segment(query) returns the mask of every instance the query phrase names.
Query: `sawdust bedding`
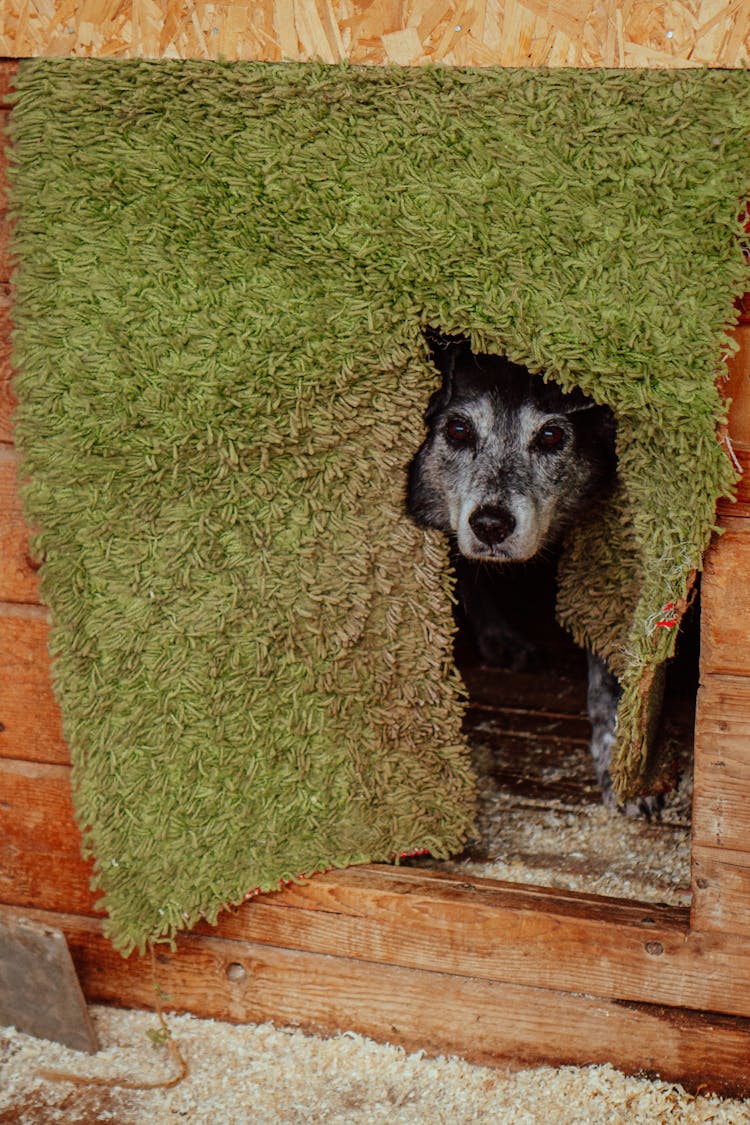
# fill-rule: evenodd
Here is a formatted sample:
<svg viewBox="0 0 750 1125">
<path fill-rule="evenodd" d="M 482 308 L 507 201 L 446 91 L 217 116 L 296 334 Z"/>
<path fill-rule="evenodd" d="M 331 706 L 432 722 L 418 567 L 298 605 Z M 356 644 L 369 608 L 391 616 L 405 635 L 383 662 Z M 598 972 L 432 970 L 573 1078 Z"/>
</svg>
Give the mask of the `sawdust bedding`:
<svg viewBox="0 0 750 1125">
<path fill-rule="evenodd" d="M 660 827 L 632 821 L 612 823 L 616 814 L 604 808 L 592 807 L 575 815 L 563 810 L 541 809 L 538 817 L 530 817 L 527 809 L 510 808 L 494 822 L 492 836 L 493 856 L 485 861 L 471 858 L 430 864 L 439 870 L 532 885 L 552 887 L 644 902 L 656 902 L 674 906 L 690 906 L 690 829 L 680 824 L 666 832 Z M 499 794 L 492 810 L 499 814 L 503 809 L 503 797 Z"/>
<path fill-rule="evenodd" d="M 8 1030 L 0 1033 L 0 1124 L 40 1125 L 112 1122 L 121 1125 L 165 1125 L 179 1120 L 214 1125 L 268 1125 L 313 1122 L 320 1125 L 425 1125 L 465 1125 L 491 1122 L 500 1125 L 668 1125 L 740 1125 L 750 1121 L 750 1102 L 687 1094 L 679 1084 L 624 1076 L 610 1066 L 525 1069 L 515 1072 L 476 1067 L 456 1058 L 432 1059 L 346 1032 L 325 1040 L 268 1024 L 238 1026 L 184 1016 L 170 1018 L 172 1033 L 189 1063 L 190 1076 L 175 1089 L 137 1092 L 49 1083 L 36 1076 L 39 1067 L 69 1068 L 79 1074 L 116 1075 L 148 1081 L 170 1076 L 163 1050 L 154 1051 L 147 1034 L 157 1026 L 153 1014 L 94 1007 L 92 1013 L 103 1049 L 93 1058 Z"/>
<path fill-rule="evenodd" d="M 620 898 L 679 906 L 690 906 L 690 889 L 692 769 L 686 768 L 677 787 L 666 796 L 660 822 L 651 824 L 641 819 L 627 819 L 598 803 L 598 794 L 585 806 L 527 796 L 522 799 L 498 785 L 488 772 L 482 772 L 482 745 L 475 747 L 474 759 L 479 769 L 478 816 L 475 840 L 461 857 L 443 862 L 428 861 L 425 865 L 449 872 L 558 888 Z M 587 748 L 580 753 L 584 766 L 589 769 Z"/>
<path fill-rule="evenodd" d="M 556 668 L 538 677 L 544 689 L 530 688 L 532 677 L 480 667 L 466 682 L 470 697 L 477 700 L 469 715 L 467 734 L 478 783 L 476 825 L 464 853 L 444 861 L 425 858 L 412 863 L 453 873 L 683 907 L 690 906 L 691 821 L 693 785 L 693 730 L 697 666 L 696 623 L 677 669 L 678 685 L 666 699 L 664 735 L 673 762 L 672 789 L 666 793 L 664 807 L 657 822 L 626 818 L 602 806 L 589 751 L 590 730 L 585 708 L 585 674 L 569 670 L 578 655 L 568 641 Z M 520 708 L 509 724 L 508 701 Z"/>
</svg>

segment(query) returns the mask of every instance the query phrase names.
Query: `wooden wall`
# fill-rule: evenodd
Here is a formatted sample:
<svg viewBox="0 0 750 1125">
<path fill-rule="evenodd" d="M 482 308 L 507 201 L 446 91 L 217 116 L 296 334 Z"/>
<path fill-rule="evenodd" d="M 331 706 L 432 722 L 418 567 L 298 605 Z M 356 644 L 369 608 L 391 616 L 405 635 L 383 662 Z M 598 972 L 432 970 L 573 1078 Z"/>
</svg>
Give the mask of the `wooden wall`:
<svg viewBox="0 0 750 1125">
<path fill-rule="evenodd" d="M 745 0 L 723 3 L 712 0 L 653 2 L 649 0 L 463 0 L 447 4 L 442 0 L 229 0 L 223 3 L 201 3 L 194 0 L 122 0 L 88 0 L 77 4 L 69 0 L 4 0 L 0 7 L 0 56 L 17 57 L 44 55 L 292 60 L 320 59 L 328 63 L 347 59 L 356 64 L 423 64 L 531 66 L 627 67 L 742 66 L 750 57 L 750 6 Z"/>
<path fill-rule="evenodd" d="M 750 294 L 744 298 L 736 334 L 739 350 L 729 364 L 725 391 L 732 401 L 729 413 L 729 432 L 733 456 L 744 470 L 735 503 L 721 502 L 718 514 L 723 533 L 706 557 L 702 585 L 701 678 L 696 719 L 692 848 L 693 886 L 692 923 L 701 930 L 750 934 L 750 657 L 747 643 L 750 608 L 747 579 L 750 572 Z"/>
</svg>

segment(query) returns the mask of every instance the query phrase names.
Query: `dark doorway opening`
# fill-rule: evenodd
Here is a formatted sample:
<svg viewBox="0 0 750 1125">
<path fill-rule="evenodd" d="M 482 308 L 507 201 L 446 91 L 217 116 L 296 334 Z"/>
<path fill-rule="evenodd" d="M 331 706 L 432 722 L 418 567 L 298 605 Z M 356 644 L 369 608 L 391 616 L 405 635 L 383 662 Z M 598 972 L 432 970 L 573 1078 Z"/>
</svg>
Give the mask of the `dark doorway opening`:
<svg viewBox="0 0 750 1125">
<path fill-rule="evenodd" d="M 469 695 L 464 727 L 471 748 L 479 789 L 477 832 L 462 855 L 444 864 L 422 860 L 429 866 L 514 882 L 559 887 L 632 900 L 688 905 L 690 900 L 690 836 L 693 734 L 698 675 L 700 609 L 697 595 L 684 620 L 676 654 L 668 668 L 661 737 L 670 765 L 670 783 L 660 820 L 631 819 L 603 807 L 589 754 L 590 727 L 586 711 L 587 657 L 555 620 L 555 557 L 517 566 L 482 566 L 473 577 L 477 604 L 486 606 L 477 630 L 475 606 L 456 606 L 455 658 Z M 503 606 L 506 617 L 527 643 L 515 656 L 501 642 L 493 660 L 491 600 Z M 457 567 L 474 566 L 458 558 Z"/>
</svg>

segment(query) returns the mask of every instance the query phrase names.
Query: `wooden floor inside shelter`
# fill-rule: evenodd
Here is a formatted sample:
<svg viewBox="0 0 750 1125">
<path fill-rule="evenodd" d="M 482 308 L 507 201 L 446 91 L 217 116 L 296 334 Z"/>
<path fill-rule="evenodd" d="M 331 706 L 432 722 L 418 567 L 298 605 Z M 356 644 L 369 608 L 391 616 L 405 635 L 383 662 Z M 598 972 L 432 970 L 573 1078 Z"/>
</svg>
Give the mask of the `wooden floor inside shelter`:
<svg viewBox="0 0 750 1125">
<path fill-rule="evenodd" d="M 676 658 L 666 698 L 662 740 L 669 758 L 672 783 L 659 820 L 632 819 L 603 807 L 589 754 L 590 725 L 586 712 L 586 660 L 583 652 L 556 629 L 544 667 L 532 672 L 517 672 L 481 664 L 470 641 L 458 634 L 457 657 L 469 698 L 464 726 L 478 779 L 479 811 L 476 834 L 460 857 L 442 862 L 427 857 L 414 865 L 448 872 L 678 906 L 690 905 L 690 849 L 693 735 L 697 681 L 696 619 L 687 623 L 685 650 Z"/>
</svg>

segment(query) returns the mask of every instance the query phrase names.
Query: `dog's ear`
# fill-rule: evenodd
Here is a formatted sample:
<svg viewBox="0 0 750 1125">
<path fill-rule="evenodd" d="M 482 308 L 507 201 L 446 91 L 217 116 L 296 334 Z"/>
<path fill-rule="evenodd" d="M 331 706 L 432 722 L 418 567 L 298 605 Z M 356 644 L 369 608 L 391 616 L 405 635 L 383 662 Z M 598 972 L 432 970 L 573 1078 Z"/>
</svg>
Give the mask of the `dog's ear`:
<svg viewBox="0 0 750 1125">
<path fill-rule="evenodd" d="M 615 417 L 611 409 L 607 405 L 593 403 L 572 412 L 577 416 L 575 422 L 593 431 L 597 431 L 603 437 L 610 437 L 613 441 L 617 431 L 617 425 Z"/>
<path fill-rule="evenodd" d="M 441 386 L 431 396 L 424 414 L 424 421 L 429 426 L 433 420 L 448 404 L 451 398 L 452 390 L 452 381 L 450 377 L 444 375 Z"/>
<path fill-rule="evenodd" d="M 424 333 L 429 350 L 431 360 L 442 376 L 441 388 L 434 392 L 429 401 L 424 417 L 425 422 L 429 424 L 436 415 L 449 404 L 453 391 L 453 376 L 457 362 L 471 354 L 469 341 L 461 336 L 450 336 L 428 326 Z"/>
<path fill-rule="evenodd" d="M 442 375 L 451 377 L 457 360 L 471 355 L 470 341 L 461 335 L 449 335 L 429 326 L 424 330 L 424 335 L 429 351 L 431 360 Z"/>
<path fill-rule="evenodd" d="M 588 409 L 575 412 L 571 415 L 576 434 L 576 442 L 585 457 L 590 450 L 592 457 L 592 462 L 598 465 L 600 482 L 610 481 L 614 478 L 617 468 L 617 424 L 614 414 L 607 405 L 597 404 Z"/>
<path fill-rule="evenodd" d="M 599 409 L 599 405 L 593 400 L 576 387 L 569 391 L 564 391 L 560 385 L 553 381 L 546 381 L 542 393 L 542 402 L 545 407 L 565 415 L 570 415 Z"/>
</svg>

